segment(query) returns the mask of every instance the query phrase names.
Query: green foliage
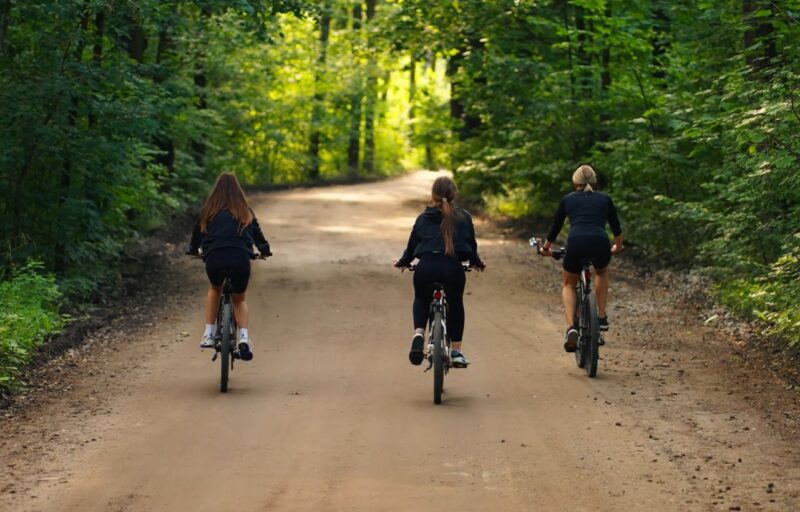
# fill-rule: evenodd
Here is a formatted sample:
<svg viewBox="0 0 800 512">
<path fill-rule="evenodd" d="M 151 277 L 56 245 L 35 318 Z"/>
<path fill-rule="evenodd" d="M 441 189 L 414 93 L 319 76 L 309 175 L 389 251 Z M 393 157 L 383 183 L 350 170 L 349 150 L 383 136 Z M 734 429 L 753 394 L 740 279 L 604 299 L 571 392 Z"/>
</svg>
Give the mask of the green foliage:
<svg viewBox="0 0 800 512">
<path fill-rule="evenodd" d="M 721 299 L 736 309 L 764 320 L 773 331 L 795 342 L 798 338 L 796 298 L 800 275 L 795 269 L 800 195 L 795 173 L 800 163 L 800 45 L 800 28 L 796 16 L 800 3 L 746 0 L 694 3 L 647 0 L 624 2 L 608 0 L 555 0 L 536 2 L 467 0 L 455 3 L 398 0 L 394 20 L 400 25 L 403 44 L 424 51 L 440 52 L 448 58 L 448 74 L 453 86 L 453 165 L 463 193 L 504 214 L 551 216 L 560 197 L 570 190 L 570 174 L 580 163 L 591 163 L 599 173 L 602 187 L 613 195 L 621 212 L 626 237 L 656 262 L 701 268 L 718 280 Z M 529 204 L 519 207 L 521 194 Z"/>
<path fill-rule="evenodd" d="M 8 280 L 0 281 L 0 392 L 17 388 L 21 384 L 19 378 L 20 371 L 32 358 L 38 346 L 44 342 L 49 335 L 59 332 L 64 325 L 65 319 L 59 312 L 59 304 L 61 297 L 53 275 L 43 273 L 43 265 L 38 262 L 29 262 L 25 266 L 15 269 Z"/>
<path fill-rule="evenodd" d="M 579 163 L 591 163 L 620 208 L 626 237 L 654 261 L 702 269 L 717 278 L 722 299 L 764 320 L 779 334 L 792 337 L 794 313 L 786 299 L 799 284 L 795 264 L 800 195 L 795 177 L 800 158 L 800 30 L 798 1 L 734 0 L 695 3 L 660 0 L 517 0 L 437 2 L 426 0 L 209 0 L 181 2 L 170 0 L 39 0 L 0 2 L 0 181 L 0 245 L 5 269 L 34 258 L 56 273 L 66 294 L 96 299 L 117 280 L 118 256 L 130 243 L 204 195 L 217 172 L 233 169 L 246 183 L 265 184 L 389 174 L 413 166 L 454 168 L 463 195 L 505 215 L 550 217 Z"/>
</svg>

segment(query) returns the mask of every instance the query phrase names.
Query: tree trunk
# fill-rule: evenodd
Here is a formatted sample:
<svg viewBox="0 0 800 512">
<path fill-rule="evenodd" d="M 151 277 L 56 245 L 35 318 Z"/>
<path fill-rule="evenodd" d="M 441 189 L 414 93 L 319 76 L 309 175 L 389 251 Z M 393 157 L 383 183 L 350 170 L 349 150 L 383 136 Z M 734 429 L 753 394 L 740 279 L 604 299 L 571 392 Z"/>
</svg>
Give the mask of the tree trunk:
<svg viewBox="0 0 800 512">
<path fill-rule="evenodd" d="M 158 33 L 158 43 L 156 53 L 156 63 L 158 67 L 153 79 L 156 84 L 160 84 L 166 80 L 167 76 L 163 69 L 163 62 L 166 55 L 173 45 L 170 33 L 171 24 L 165 24 Z M 175 158 L 175 146 L 173 140 L 164 132 L 162 127 L 162 131 L 154 137 L 154 142 L 160 151 L 155 158 L 156 163 L 162 165 L 171 172 L 174 168 Z"/>
<path fill-rule="evenodd" d="M 569 44 L 567 46 L 567 52 L 570 81 L 570 98 L 573 105 L 576 101 L 576 82 L 573 58 L 573 54 L 571 34 L 571 29 L 569 21 L 569 4 L 568 0 L 564 0 L 562 3 L 562 9 L 563 25 L 567 38 Z"/>
<path fill-rule="evenodd" d="M 666 56 L 671 46 L 669 38 L 669 34 L 671 21 L 663 4 L 658 2 L 653 10 L 654 26 L 654 34 L 651 42 L 652 47 L 653 70 L 652 75 L 661 87 L 666 87 L 664 81 L 667 75 L 666 70 Z"/>
<path fill-rule="evenodd" d="M 95 14 L 95 34 L 92 55 L 92 62 L 98 69 L 102 66 L 105 31 L 105 27 L 106 13 L 104 8 L 102 8 Z M 97 121 L 96 117 L 89 108 L 88 119 L 88 125 L 89 129 L 93 129 L 96 127 Z"/>
<path fill-rule="evenodd" d="M 196 70 L 194 76 L 194 84 L 196 89 L 197 99 L 197 107 L 200 111 L 207 109 L 207 76 L 205 71 L 203 49 L 197 59 Z M 199 167 L 203 167 L 205 163 L 206 145 L 203 139 L 196 139 L 191 142 L 191 146 L 195 162 Z M 208 21 L 212 14 L 210 7 L 204 7 L 201 11 L 201 17 L 203 21 L 203 25 L 207 25 Z M 207 44 L 204 41 L 203 45 Z"/>
<path fill-rule="evenodd" d="M 2 55 L 6 36 L 9 27 L 11 15 L 12 0 L 0 0 L 0 55 Z"/>
<path fill-rule="evenodd" d="M 748 27 L 744 34 L 744 44 L 747 63 L 754 78 L 767 79 L 768 71 L 772 66 L 777 53 L 775 30 L 772 20 L 772 16 L 756 17 L 756 13 L 761 9 L 770 10 L 772 6 L 770 1 L 760 0 L 743 0 L 743 14 L 744 20 Z M 759 41 L 762 45 L 757 48 L 753 48 Z"/>
<path fill-rule="evenodd" d="M 139 9 L 135 7 L 128 13 L 127 20 L 128 24 L 127 31 L 123 38 L 128 55 L 139 63 L 143 63 L 146 50 L 148 45 L 148 41 L 144 27 L 144 21 L 141 13 Z"/>
<path fill-rule="evenodd" d="M 412 51 L 409 67 L 409 92 L 408 99 L 409 101 L 408 118 L 410 122 L 410 131 L 413 136 L 414 133 L 414 122 L 416 113 L 415 111 L 416 89 L 416 59 Z"/>
<path fill-rule="evenodd" d="M 364 167 L 365 171 L 368 175 L 375 173 L 375 119 L 377 100 L 377 61 L 374 55 L 374 47 L 371 36 L 367 36 L 370 40 L 368 46 L 369 50 L 368 69 L 368 74 L 366 84 L 366 93 L 364 113 L 365 117 L 364 129 L 365 133 L 365 144 Z M 376 9 L 377 0 L 366 0 L 366 14 L 367 26 L 369 27 L 374 18 Z"/>
<path fill-rule="evenodd" d="M 601 89 L 606 96 L 611 85 L 612 79 L 610 70 L 611 52 L 610 45 L 606 44 L 603 49 L 601 55 L 601 64 L 602 68 L 601 77 Z M 610 2 L 606 3 L 605 16 L 606 20 L 611 20 L 612 16 L 612 11 Z"/>
<path fill-rule="evenodd" d="M 576 7 L 575 26 L 578 33 L 578 42 L 577 57 L 580 67 L 578 75 L 578 88 L 583 99 L 589 99 L 592 97 L 591 84 L 591 66 L 592 58 L 590 52 L 586 50 L 587 36 L 587 28 L 582 7 Z"/>
<path fill-rule="evenodd" d="M 331 4 L 329 0 L 322 6 L 322 13 L 319 24 L 320 32 L 319 40 L 320 46 L 316 66 L 314 81 L 315 89 L 311 122 L 311 132 L 309 144 L 309 161 L 308 176 L 312 181 L 320 178 L 320 142 L 321 136 L 320 125 L 324 112 L 324 104 L 325 96 L 321 89 L 323 77 L 327 60 L 327 53 L 331 20 Z"/>
<path fill-rule="evenodd" d="M 350 104 L 350 124 L 348 150 L 348 168 L 351 176 L 355 176 L 359 173 L 360 153 L 361 126 L 362 104 L 362 82 L 359 74 L 357 73 Z M 357 39 L 361 28 L 362 18 L 362 6 L 360 2 L 355 4 L 352 11 L 353 20 L 352 24 L 353 38 Z"/>
<path fill-rule="evenodd" d="M 448 60 L 447 75 L 450 79 L 451 96 L 450 101 L 450 112 L 451 118 L 462 124 L 458 130 L 459 140 L 464 141 L 477 135 L 482 123 L 479 117 L 468 113 L 465 104 L 457 76 L 462 65 L 467 51 L 474 57 L 478 50 L 483 50 L 483 46 L 478 37 L 472 37 L 469 42 L 469 47 L 460 48 L 457 53 Z M 475 84 L 479 87 L 485 83 L 485 77 L 474 77 Z"/>
<path fill-rule="evenodd" d="M 67 151 L 64 156 L 59 183 L 60 192 L 58 206 L 59 216 L 63 219 L 69 219 L 65 212 L 66 200 L 70 195 L 73 179 L 73 162 L 72 155 Z M 56 233 L 53 238 L 56 242 L 54 248 L 54 270 L 56 274 L 63 275 L 66 270 L 66 236 Z M 78 63 L 82 62 L 86 43 L 86 35 L 89 24 L 89 13 L 85 10 L 81 17 L 79 38 L 74 54 L 74 60 Z M 67 116 L 67 122 L 69 129 L 74 131 L 77 126 L 78 112 L 80 104 L 77 94 L 71 93 L 70 102 L 71 106 Z"/>
</svg>

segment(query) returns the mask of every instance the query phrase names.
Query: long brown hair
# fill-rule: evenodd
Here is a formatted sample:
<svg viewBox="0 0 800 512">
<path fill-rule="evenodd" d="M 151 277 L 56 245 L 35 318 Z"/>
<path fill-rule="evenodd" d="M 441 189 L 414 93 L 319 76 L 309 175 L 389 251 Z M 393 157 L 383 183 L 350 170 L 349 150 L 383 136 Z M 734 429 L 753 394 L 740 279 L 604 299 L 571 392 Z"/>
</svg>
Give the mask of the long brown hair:
<svg viewBox="0 0 800 512">
<path fill-rule="evenodd" d="M 214 187 L 207 199 L 201 211 L 200 218 L 200 226 L 203 233 L 207 232 L 208 224 L 211 219 L 222 210 L 228 210 L 234 218 L 238 220 L 240 224 L 240 234 L 253 220 L 253 214 L 248 205 L 243 191 L 237 179 L 234 174 L 227 172 L 223 172 L 217 179 Z"/>
<path fill-rule="evenodd" d="M 446 176 L 441 176 L 434 181 L 432 188 L 432 197 L 433 205 L 439 208 L 443 213 L 443 217 L 440 226 L 442 236 L 445 246 L 445 253 L 449 256 L 456 257 L 454 237 L 460 215 L 454 204 L 456 198 L 458 194 L 458 188 L 452 179 Z"/>
</svg>

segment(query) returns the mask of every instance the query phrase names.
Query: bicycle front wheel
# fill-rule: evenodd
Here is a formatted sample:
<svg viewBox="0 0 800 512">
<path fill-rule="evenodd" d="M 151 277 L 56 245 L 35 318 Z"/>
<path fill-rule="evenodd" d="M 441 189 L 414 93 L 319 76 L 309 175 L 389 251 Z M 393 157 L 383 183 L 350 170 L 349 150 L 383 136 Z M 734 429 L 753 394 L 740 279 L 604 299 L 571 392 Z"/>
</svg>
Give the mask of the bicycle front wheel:
<svg viewBox="0 0 800 512">
<path fill-rule="evenodd" d="M 231 320 L 232 316 L 232 305 L 229 303 L 224 303 L 222 309 L 222 321 L 221 352 L 221 362 L 220 391 L 225 394 L 228 389 L 228 383 L 230 364 L 232 353 L 232 324 Z"/>
<path fill-rule="evenodd" d="M 589 377 L 592 378 L 596 377 L 599 361 L 599 343 L 600 333 L 596 299 L 595 293 L 591 293 L 588 298 L 588 331 L 585 342 L 586 344 L 586 370 Z"/>
<path fill-rule="evenodd" d="M 440 404 L 442 400 L 444 373 L 444 343 L 443 316 L 441 311 L 435 311 L 433 318 L 433 325 L 431 330 L 431 334 L 433 345 L 433 359 L 434 381 L 434 404 Z"/>
<path fill-rule="evenodd" d="M 585 368 L 586 364 L 586 350 L 585 333 L 587 330 L 588 320 L 588 309 L 585 298 L 584 289 L 580 284 L 577 288 L 578 308 L 578 323 L 580 335 L 574 355 L 575 355 L 576 363 L 579 368 Z"/>
</svg>

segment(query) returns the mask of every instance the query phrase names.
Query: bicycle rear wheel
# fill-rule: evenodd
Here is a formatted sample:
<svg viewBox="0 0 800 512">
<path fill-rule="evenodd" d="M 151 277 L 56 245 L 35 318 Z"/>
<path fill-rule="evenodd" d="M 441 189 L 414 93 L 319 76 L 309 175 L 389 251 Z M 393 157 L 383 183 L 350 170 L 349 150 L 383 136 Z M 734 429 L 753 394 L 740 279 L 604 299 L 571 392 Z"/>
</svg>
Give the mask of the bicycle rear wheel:
<svg viewBox="0 0 800 512">
<path fill-rule="evenodd" d="M 230 364 L 232 353 L 232 325 L 231 321 L 232 315 L 232 307 L 231 303 L 227 302 L 222 305 L 222 319 L 221 354 L 221 367 L 220 390 L 222 393 L 226 393 L 228 389 L 228 383 Z"/>
<path fill-rule="evenodd" d="M 444 368 L 444 349 L 443 316 L 441 311 L 434 312 L 431 333 L 433 344 L 433 358 L 434 380 L 434 404 L 440 404 L 443 390 Z"/>
<path fill-rule="evenodd" d="M 597 373 L 599 361 L 599 343 L 600 333 L 596 299 L 595 293 L 591 293 L 588 297 L 588 335 L 586 338 L 586 370 L 589 377 L 594 378 Z"/>
</svg>

